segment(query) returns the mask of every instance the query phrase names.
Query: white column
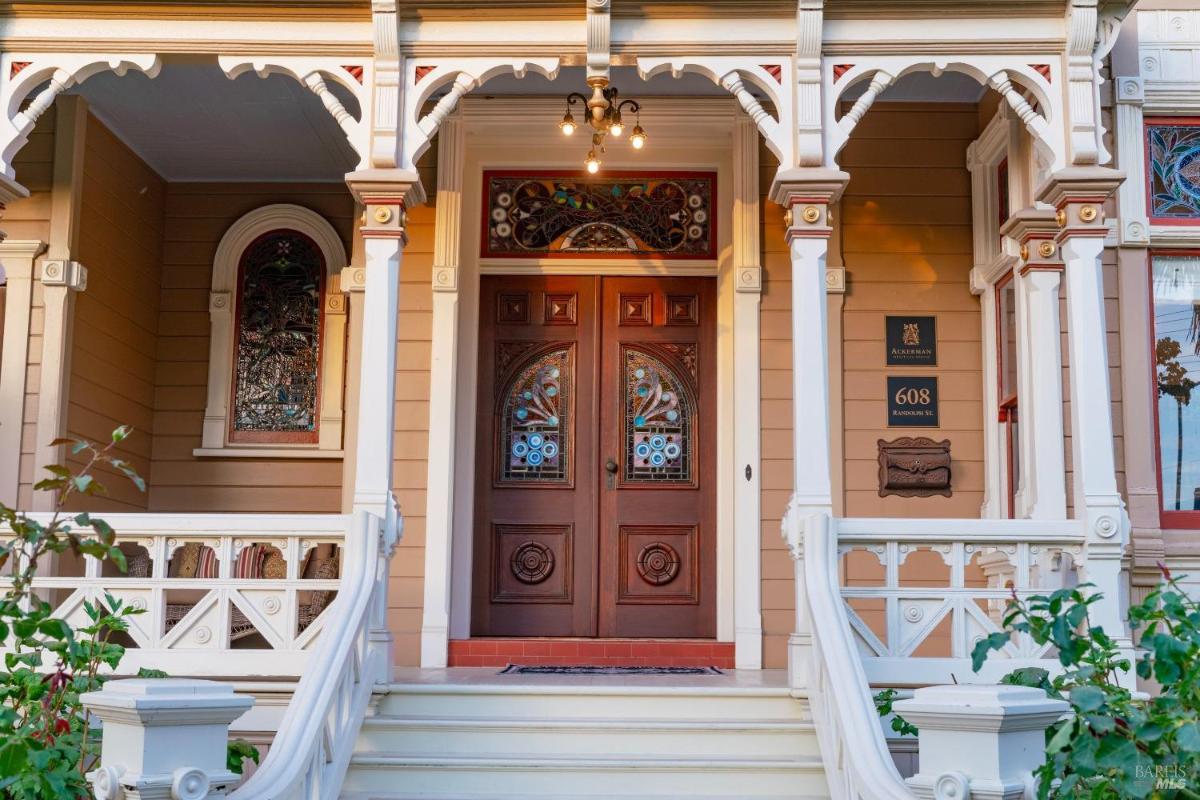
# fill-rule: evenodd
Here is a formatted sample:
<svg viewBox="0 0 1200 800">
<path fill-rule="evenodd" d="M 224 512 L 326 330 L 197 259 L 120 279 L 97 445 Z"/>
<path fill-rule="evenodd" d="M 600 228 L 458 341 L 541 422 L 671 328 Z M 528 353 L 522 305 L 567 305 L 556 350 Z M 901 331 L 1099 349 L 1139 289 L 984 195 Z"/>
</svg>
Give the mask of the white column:
<svg viewBox="0 0 1200 800">
<path fill-rule="evenodd" d="M 760 315 L 762 280 L 759 227 L 758 132 L 755 123 L 748 116 L 739 115 L 734 130 L 734 210 L 733 273 L 735 280 L 733 319 L 733 398 L 735 429 L 733 442 L 735 467 L 733 501 L 734 505 L 734 610 L 735 666 L 739 669 L 762 669 L 761 558 L 761 462 Z"/>
<path fill-rule="evenodd" d="M 365 255 L 361 364 L 359 379 L 352 520 L 368 520 L 365 511 L 383 521 L 379 562 L 376 566 L 370 638 L 372 648 L 385 651 L 384 663 L 391 665 L 393 640 L 387 620 L 387 586 L 389 558 L 402 532 L 402 518 L 392 490 L 400 267 L 403 248 L 406 242 L 406 204 L 424 201 L 418 175 L 400 170 L 363 170 L 347 175 L 347 183 L 365 209 L 361 230 Z M 369 526 L 364 534 L 352 523 L 349 534 L 377 535 Z M 347 547 L 363 548 L 354 535 L 348 535 Z M 387 681 L 387 673 L 377 676 L 377 681 Z"/>
<path fill-rule="evenodd" d="M 459 308 L 458 273 L 461 230 L 463 161 L 465 145 L 465 126 L 459 114 L 453 114 L 441 124 L 438 136 L 438 177 L 432 286 L 433 290 L 430 395 L 440 400 L 430 404 L 429 422 L 424 593 L 420 657 L 422 668 L 446 667 L 448 660 L 455 471 L 456 395 L 457 384 Z"/>
<path fill-rule="evenodd" d="M 1121 562 L 1129 536 L 1129 521 L 1116 481 L 1102 265 L 1101 260 L 1106 232 L 1102 204 L 1124 177 L 1118 171 L 1102 168 L 1068 168 L 1052 175 L 1039 195 L 1057 209 L 1058 241 L 1065 267 L 1068 323 L 1074 508 L 1076 517 L 1082 521 L 1086 538 L 1085 566 L 1088 579 L 1105 598 L 1092 608 L 1093 624 L 1100 625 L 1131 654 L 1133 645 L 1123 619 L 1125 584 L 1121 574 Z M 1132 687 L 1135 681 L 1132 670 L 1121 678 Z"/>
<path fill-rule="evenodd" d="M 988 280 L 978 266 L 970 272 L 970 285 L 972 293 L 980 296 L 981 322 L 981 340 L 983 344 L 983 378 L 984 394 L 983 398 L 984 428 L 984 497 L 980 510 L 980 518 L 1003 518 L 1006 514 L 1004 476 L 1001 460 L 1003 448 L 998 420 L 998 365 L 996 303 L 996 286 Z"/>
<path fill-rule="evenodd" d="M 1019 247 L 1021 259 L 1016 268 L 1016 294 L 1020 310 L 1017 343 L 1021 367 L 1018 388 L 1019 406 L 1021 494 L 1017 504 L 1019 516 L 1040 519 L 1066 519 L 1066 500 L 1062 378 L 1060 297 L 1062 266 L 1054 239 L 1059 228 L 1053 211 L 1025 208 L 1013 214 L 1001 231 Z"/>
<path fill-rule="evenodd" d="M 4 323 L 0 353 L 0 502 L 14 509 L 18 501 L 19 472 L 27 380 L 34 260 L 44 249 L 45 243 L 39 240 L 7 240 L 0 243 L 0 261 L 6 280 Z"/>
<path fill-rule="evenodd" d="M 837 535 L 834 526 L 812 523 L 832 516 L 831 463 L 826 281 L 826 257 L 832 228 L 829 206 L 837 200 L 849 177 L 843 172 L 816 168 L 791 171 L 784 177 L 777 177 L 771 198 L 787 207 L 787 237 L 791 259 L 793 404 L 793 489 L 782 529 L 795 563 L 796 627 L 789 639 L 789 681 L 795 690 L 809 685 L 808 666 L 811 660 L 812 632 L 804 578 L 804 536 L 809 535 Z"/>
<path fill-rule="evenodd" d="M 1028 385 L 1020 388 L 1019 426 L 1029 426 L 1026 450 L 1022 455 L 1023 469 L 1028 473 L 1025 515 L 1034 519 L 1066 519 L 1066 501 L 1062 382 L 1060 300 L 1061 271 L 1055 268 L 1041 269 L 1034 268 L 1022 271 L 1018 280 L 1025 302 L 1026 321 L 1022 329 L 1026 334 L 1022 347 L 1029 356 Z"/>
<path fill-rule="evenodd" d="M 77 262 L 69 260 L 42 260 L 40 267 L 40 279 L 42 286 L 44 322 L 37 415 L 36 470 L 40 471 L 43 466 L 62 463 L 64 453 L 61 445 L 55 446 L 50 443 L 66 434 L 67 415 L 70 381 L 72 338 L 75 293 L 86 289 L 87 269 Z M 33 498 L 33 511 L 52 511 L 55 501 L 54 493 L 36 492 Z"/>
</svg>

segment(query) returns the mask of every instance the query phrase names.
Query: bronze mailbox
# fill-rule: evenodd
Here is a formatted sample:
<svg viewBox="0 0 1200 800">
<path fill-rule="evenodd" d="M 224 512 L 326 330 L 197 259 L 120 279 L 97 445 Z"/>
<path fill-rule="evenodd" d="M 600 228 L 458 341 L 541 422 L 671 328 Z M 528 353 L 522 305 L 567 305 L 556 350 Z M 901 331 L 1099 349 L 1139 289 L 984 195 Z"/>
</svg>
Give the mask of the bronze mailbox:
<svg viewBox="0 0 1200 800">
<path fill-rule="evenodd" d="M 879 496 L 896 495 L 906 497 L 952 496 L 950 440 L 935 441 L 924 437 L 903 437 L 890 442 L 878 439 L 879 457 Z"/>
</svg>

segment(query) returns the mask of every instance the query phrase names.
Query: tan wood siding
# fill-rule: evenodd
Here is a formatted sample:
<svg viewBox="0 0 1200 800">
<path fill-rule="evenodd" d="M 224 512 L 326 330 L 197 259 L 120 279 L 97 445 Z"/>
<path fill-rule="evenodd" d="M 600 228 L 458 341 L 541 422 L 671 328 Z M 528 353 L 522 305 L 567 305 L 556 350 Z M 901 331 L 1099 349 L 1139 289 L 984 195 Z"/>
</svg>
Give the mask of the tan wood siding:
<svg viewBox="0 0 1200 800">
<path fill-rule="evenodd" d="M 161 291 L 159 300 L 150 509 L 154 511 L 193 511 L 215 509 L 231 512 L 337 512 L 341 510 L 342 462 L 335 460 L 194 458 L 191 451 L 201 445 L 202 421 L 206 403 L 209 337 L 208 303 L 214 258 L 219 241 L 229 226 L 245 213 L 272 203 L 296 203 L 323 215 L 340 234 L 348 250 L 355 217 L 353 199 L 343 184 L 171 183 L 166 189 Z"/>
<path fill-rule="evenodd" d="M 132 425 L 136 432 L 115 451 L 148 480 L 152 479 L 150 458 L 153 433 L 156 355 L 165 182 L 94 116 L 88 118 L 84 148 L 78 241 L 73 254 L 88 270 L 88 288 L 75 296 L 67 412 L 67 434 L 104 443 L 119 424 Z M 101 467 L 96 474 L 109 490 L 105 496 L 76 499 L 74 505 L 91 509 L 133 511 L 148 509 L 148 497 L 112 469 Z M 68 466 L 81 468 L 83 456 L 68 455 Z"/>
</svg>

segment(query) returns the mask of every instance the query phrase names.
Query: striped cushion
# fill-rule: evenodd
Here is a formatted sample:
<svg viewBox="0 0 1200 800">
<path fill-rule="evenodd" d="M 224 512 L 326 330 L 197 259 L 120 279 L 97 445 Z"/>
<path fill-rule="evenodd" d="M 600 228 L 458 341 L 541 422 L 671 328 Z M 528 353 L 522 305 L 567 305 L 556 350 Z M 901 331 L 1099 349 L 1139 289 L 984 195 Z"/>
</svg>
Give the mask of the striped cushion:
<svg viewBox="0 0 1200 800">
<path fill-rule="evenodd" d="M 199 559 L 195 575 L 196 578 L 215 578 L 219 577 L 219 563 L 213 549 L 207 546 L 202 546 L 200 549 Z"/>
<path fill-rule="evenodd" d="M 255 579 L 263 577 L 263 568 L 267 555 L 267 548 L 261 544 L 252 544 L 242 550 L 235 565 L 234 578 L 243 579 Z"/>
</svg>

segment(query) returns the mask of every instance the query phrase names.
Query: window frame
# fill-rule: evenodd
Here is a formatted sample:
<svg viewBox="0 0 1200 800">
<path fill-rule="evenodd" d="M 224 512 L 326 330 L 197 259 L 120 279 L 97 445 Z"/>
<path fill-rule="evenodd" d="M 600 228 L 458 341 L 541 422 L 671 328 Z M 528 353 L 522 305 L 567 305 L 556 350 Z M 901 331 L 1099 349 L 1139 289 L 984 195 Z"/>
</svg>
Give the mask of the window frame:
<svg viewBox="0 0 1200 800">
<path fill-rule="evenodd" d="M 1012 427 L 1014 423 L 1019 424 L 1020 388 L 1015 386 L 1011 394 L 1005 394 L 1005 371 L 1008 361 L 1005 357 L 1005 349 L 1003 301 L 1005 289 L 1011 285 L 1013 289 L 1013 324 L 1018 336 L 1020 331 L 1016 324 L 1017 288 L 1012 271 L 1008 271 L 994 283 L 995 322 L 996 380 L 997 419 L 1004 441 L 1004 456 L 1002 460 L 1002 487 L 1005 491 L 1007 516 L 1010 520 L 1016 518 L 1016 500 L 1019 489 L 1019 478 L 1013 467 L 1018 466 L 1019 452 L 1014 452 Z M 1014 337 L 1011 359 L 1019 364 L 1019 341 Z"/>
<path fill-rule="evenodd" d="M 1161 448 L 1161 432 L 1157 385 L 1156 333 L 1154 279 L 1154 262 L 1156 257 L 1177 257 L 1200 258 L 1200 250 L 1172 248 L 1150 248 L 1146 263 L 1149 339 L 1150 349 L 1148 361 L 1150 379 L 1148 384 L 1153 412 L 1153 434 L 1154 438 L 1152 451 L 1158 497 L 1158 514 L 1160 527 L 1164 529 L 1200 529 L 1200 510 L 1166 510 L 1166 498 L 1163 488 L 1163 462 Z"/>
<path fill-rule="evenodd" d="M 227 442 L 231 445 L 252 444 L 256 445 L 305 444 L 309 445 L 318 444 L 320 440 L 325 351 L 326 347 L 325 300 L 330 280 L 321 248 L 311 236 L 293 227 L 283 227 L 263 232 L 243 248 L 239 258 L 238 272 L 232 299 L 233 331 L 233 355 L 230 365 L 229 413 L 227 420 Z M 321 256 L 318 277 L 317 338 L 318 346 L 316 380 L 317 388 L 314 407 L 314 426 L 312 431 L 240 431 L 235 429 L 232 409 L 236 406 L 237 394 L 237 354 L 242 333 L 243 320 L 241 306 L 244 299 L 244 283 L 246 275 L 246 254 L 265 238 L 281 233 L 288 233 L 307 239 Z"/>
<path fill-rule="evenodd" d="M 325 217 L 305 207 L 293 204 L 271 204 L 252 210 L 235 221 L 221 239 L 214 258 L 209 308 L 210 330 L 207 399 L 200 447 L 192 451 L 196 457 L 266 457 L 341 458 L 343 444 L 347 302 L 340 289 L 341 272 L 347 265 L 346 244 Z M 286 229 L 309 238 L 317 247 L 323 259 L 318 375 L 317 420 L 315 435 L 299 441 L 291 433 L 248 437 L 233 434 L 231 420 L 239 322 L 236 315 L 239 303 L 244 252 L 264 235 Z"/>
</svg>

